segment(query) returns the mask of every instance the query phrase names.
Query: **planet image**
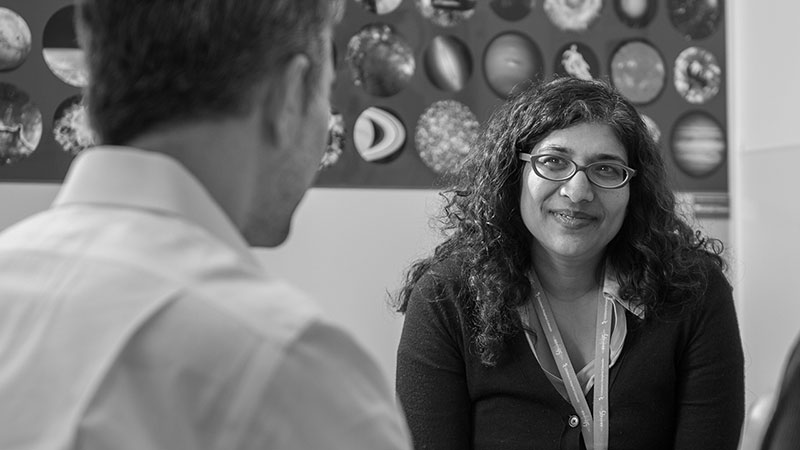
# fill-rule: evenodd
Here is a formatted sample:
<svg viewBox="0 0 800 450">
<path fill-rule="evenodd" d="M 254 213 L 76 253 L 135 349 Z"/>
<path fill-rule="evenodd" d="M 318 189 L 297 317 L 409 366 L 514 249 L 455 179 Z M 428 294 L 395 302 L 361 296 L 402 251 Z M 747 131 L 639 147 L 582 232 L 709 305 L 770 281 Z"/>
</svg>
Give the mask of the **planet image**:
<svg viewBox="0 0 800 450">
<path fill-rule="evenodd" d="M 646 126 L 651 137 L 656 143 L 660 142 L 661 132 L 660 128 L 654 120 L 649 116 L 644 114 L 640 114 Z"/>
<path fill-rule="evenodd" d="M 673 26 L 688 40 L 694 40 L 706 38 L 715 32 L 719 25 L 721 17 L 723 16 L 723 0 L 668 0 L 668 11 L 670 20 Z"/>
<path fill-rule="evenodd" d="M 674 69 L 674 85 L 679 94 L 691 104 L 704 104 L 716 95 L 720 89 L 722 69 L 712 53 L 699 47 L 689 47 L 681 52 L 676 59 Z"/>
<path fill-rule="evenodd" d="M 56 109 L 53 126 L 53 132 L 54 138 L 64 151 L 74 156 L 83 150 L 96 144 L 97 140 L 97 136 L 90 126 L 87 109 L 80 95 L 76 95 L 65 100 Z"/>
<path fill-rule="evenodd" d="M 425 71 L 430 81 L 438 88 L 447 92 L 457 92 L 464 88 L 472 73 L 472 60 L 469 49 L 465 43 L 455 36 L 435 36 L 430 42 L 425 50 L 423 60 Z"/>
<path fill-rule="evenodd" d="M 445 27 L 453 27 L 467 20 L 473 16 L 477 0 L 416 0 L 416 5 L 418 10 L 422 16 L 438 26 Z"/>
<path fill-rule="evenodd" d="M 423 162 L 436 173 L 440 175 L 451 175 L 457 172 L 476 138 L 479 130 L 479 123 L 475 115 L 465 104 L 452 100 L 441 100 L 432 104 L 422 113 L 417 122 L 415 132 L 415 146 Z"/>
<path fill-rule="evenodd" d="M 329 120 L 328 129 L 328 141 L 320 163 L 320 170 L 326 169 L 336 164 L 339 160 L 344 150 L 345 142 L 345 123 L 343 115 L 336 110 L 332 110 Z"/>
<path fill-rule="evenodd" d="M 36 150 L 42 135 L 42 116 L 40 111 L 25 92 L 10 84 L 0 82 L 0 166 L 14 163 L 29 156 Z"/>
<path fill-rule="evenodd" d="M 361 4 L 364 8 L 373 13 L 380 15 L 387 14 L 393 12 L 402 2 L 402 0 L 356 0 L 356 4 L 357 3 Z"/>
<path fill-rule="evenodd" d="M 671 137 L 673 157 L 680 169 L 685 173 L 693 177 L 704 177 L 709 175 L 721 166 L 725 160 L 726 146 L 725 133 L 715 119 L 705 112 L 693 111 L 680 118 L 676 123 Z"/>
<path fill-rule="evenodd" d="M 0 7 L 0 71 L 7 71 L 12 70 L 18 67 L 24 62 L 31 50 L 31 31 L 24 19 L 13 11 L 6 8 Z"/>
<path fill-rule="evenodd" d="M 368 93 L 375 96 L 384 97 L 392 96 L 405 88 L 409 83 L 415 71 L 415 62 L 412 49 L 401 35 L 396 32 L 391 25 L 377 23 L 367 25 L 363 28 L 349 40 L 345 59 L 349 67 L 354 84 L 361 87 Z"/>
<path fill-rule="evenodd" d="M 405 127 L 399 118 L 391 112 L 385 109 L 373 106 L 366 109 L 359 115 L 355 122 L 353 134 L 354 146 L 361 157 L 368 162 L 385 161 L 399 152 L 404 146 L 406 139 Z"/>
<path fill-rule="evenodd" d="M 74 6 L 68 6 L 60 9 L 50 17 L 45 26 L 43 36 L 43 57 L 50 70 L 62 81 L 72 86 L 83 87 L 88 84 L 88 72 L 85 62 L 83 51 L 79 48 L 73 22 L 74 12 Z"/>
<path fill-rule="evenodd" d="M 655 48 L 645 41 L 633 40 L 625 43 L 616 50 L 612 57 L 610 69 L 612 82 L 617 89 L 632 102 L 639 105 L 649 103 L 659 95 L 663 89 L 666 77 L 665 65 L 661 56 Z"/>
<path fill-rule="evenodd" d="M 623 23 L 632 28 L 645 28 L 652 20 L 656 16 L 657 0 L 614 0 L 614 7 L 619 18 Z"/>
<path fill-rule="evenodd" d="M 539 49 L 533 41 L 525 35 L 517 32 L 506 32 L 495 37 L 489 44 L 484 52 L 483 63 L 484 72 L 487 82 L 494 93 L 503 99 L 508 97 L 541 77 L 544 71 L 541 53 Z"/>
<path fill-rule="evenodd" d="M 508 21 L 519 21 L 528 15 L 535 6 L 536 0 L 491 0 L 490 5 L 493 11 L 501 18 Z"/>
<path fill-rule="evenodd" d="M 602 7 L 602 0 L 545 0 L 543 7 L 545 12 L 552 23 L 558 28 L 564 31 L 585 31 L 600 15 Z"/>
<path fill-rule="evenodd" d="M 556 59 L 554 63 L 554 68 L 556 73 L 561 76 L 570 76 L 585 80 L 597 79 L 599 75 L 599 63 L 598 59 L 592 50 L 585 44 L 578 42 L 573 42 L 566 45 L 556 52 Z"/>
</svg>

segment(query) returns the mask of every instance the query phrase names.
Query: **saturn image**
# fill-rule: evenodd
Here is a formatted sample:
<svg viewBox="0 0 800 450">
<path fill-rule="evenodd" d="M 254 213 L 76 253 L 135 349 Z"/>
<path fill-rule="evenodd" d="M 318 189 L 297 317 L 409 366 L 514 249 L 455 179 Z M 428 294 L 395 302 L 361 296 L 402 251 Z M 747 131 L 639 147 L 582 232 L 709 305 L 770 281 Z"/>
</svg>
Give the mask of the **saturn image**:
<svg viewBox="0 0 800 450">
<path fill-rule="evenodd" d="M 449 175 L 458 171 L 464 159 L 468 153 L 478 133 L 479 123 L 475 115 L 466 105 L 454 100 L 441 100 L 433 103 L 422 113 L 417 122 L 415 132 L 414 141 L 416 149 L 424 163 L 437 174 L 444 175 Z"/>
<path fill-rule="evenodd" d="M 685 173 L 693 177 L 704 177 L 709 175 L 722 165 L 725 159 L 726 147 L 726 141 L 724 131 L 714 118 L 707 113 L 700 111 L 691 111 L 679 119 L 674 127 L 671 140 L 673 156 L 679 168 Z"/>
<path fill-rule="evenodd" d="M 408 85 L 415 71 L 416 66 L 412 49 L 405 40 L 391 25 L 380 23 L 374 23 L 365 26 L 349 40 L 347 48 L 346 58 L 354 84 L 361 87 L 369 94 L 380 97 L 388 97 L 398 93 Z"/>
<path fill-rule="evenodd" d="M 632 40 L 623 44 L 614 52 L 611 62 L 611 80 L 615 87 L 633 103 L 641 105 L 652 101 L 662 92 L 665 82 L 666 74 L 664 62 L 659 52 L 650 44 L 641 40 Z"/>
<path fill-rule="evenodd" d="M 20 66 L 24 62 L 31 50 L 31 31 L 24 19 L 15 12 L 6 8 L 0 7 L 0 71 L 5 71 L 12 70 Z"/>
<path fill-rule="evenodd" d="M 43 36 L 43 57 L 48 67 L 60 80 L 72 86 L 83 87 L 88 84 L 88 71 L 85 64 L 83 51 L 79 48 L 73 22 L 75 8 L 71 5 L 60 9 L 50 17 L 45 26 Z"/>
<path fill-rule="evenodd" d="M 386 160 L 393 156 L 403 148 L 406 140 L 406 134 L 405 127 L 400 119 L 389 110 L 373 106 L 367 108 L 359 115 L 354 124 L 353 137 L 354 145 L 359 155 L 367 162 L 377 162 Z"/>
<path fill-rule="evenodd" d="M 7 83 L 0 82 L 0 166 L 15 163 L 29 156 L 37 149 L 42 135 L 42 115 L 39 109 L 30 99 L 28 94 L 12 85 Z"/>
</svg>

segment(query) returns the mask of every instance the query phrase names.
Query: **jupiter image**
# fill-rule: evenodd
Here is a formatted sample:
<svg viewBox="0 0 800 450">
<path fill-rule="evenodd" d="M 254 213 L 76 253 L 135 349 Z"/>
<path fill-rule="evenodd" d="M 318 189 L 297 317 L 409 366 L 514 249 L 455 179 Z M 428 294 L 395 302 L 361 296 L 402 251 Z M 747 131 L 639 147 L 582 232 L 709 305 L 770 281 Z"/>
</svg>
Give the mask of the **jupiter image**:
<svg viewBox="0 0 800 450">
<path fill-rule="evenodd" d="M 693 177 L 703 178 L 711 174 L 722 165 L 725 159 L 726 147 L 726 141 L 724 131 L 714 118 L 705 112 L 693 111 L 679 119 L 674 128 L 672 135 L 672 150 L 674 159 L 680 169 L 685 173 Z"/>
<path fill-rule="evenodd" d="M 7 71 L 12 70 L 20 66 L 26 59 L 31 49 L 31 32 L 27 24 L 23 18 L 13 11 L 6 8 L 0 7 L 0 71 Z"/>
<path fill-rule="evenodd" d="M 31 155 L 36 149 L 40 141 L 42 133 L 42 116 L 40 110 L 30 99 L 29 95 L 23 91 L 10 84 L 0 82 L 0 166 L 15 163 Z"/>
</svg>

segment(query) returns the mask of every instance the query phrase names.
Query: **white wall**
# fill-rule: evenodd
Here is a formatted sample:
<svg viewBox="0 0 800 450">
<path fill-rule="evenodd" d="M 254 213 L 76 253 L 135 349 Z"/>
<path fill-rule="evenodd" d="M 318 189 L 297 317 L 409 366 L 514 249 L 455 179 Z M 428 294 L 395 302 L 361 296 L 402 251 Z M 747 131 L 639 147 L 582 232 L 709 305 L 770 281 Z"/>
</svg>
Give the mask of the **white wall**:
<svg viewBox="0 0 800 450">
<path fill-rule="evenodd" d="M 729 95 L 731 112 L 729 116 L 732 159 L 732 233 L 737 263 L 736 293 L 745 348 L 748 403 L 776 388 L 790 345 L 800 331 L 800 264 L 796 261 L 800 253 L 800 207 L 795 196 L 800 164 L 800 82 L 800 60 L 795 56 L 798 39 L 798 20 L 800 3 L 793 0 L 739 1 L 727 1 L 729 28 Z"/>
</svg>

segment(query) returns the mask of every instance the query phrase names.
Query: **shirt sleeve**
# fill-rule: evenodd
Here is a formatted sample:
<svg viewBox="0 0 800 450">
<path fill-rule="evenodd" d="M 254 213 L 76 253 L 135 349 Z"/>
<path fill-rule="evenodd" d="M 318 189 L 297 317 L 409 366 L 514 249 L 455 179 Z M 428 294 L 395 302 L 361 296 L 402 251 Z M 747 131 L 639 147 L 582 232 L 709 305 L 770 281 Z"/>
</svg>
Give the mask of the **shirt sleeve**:
<svg viewBox="0 0 800 450">
<path fill-rule="evenodd" d="M 263 438 L 251 440 L 254 448 L 273 448 L 285 450 L 403 450 L 411 448 L 408 431 L 387 379 L 374 361 L 347 333 L 331 325 L 314 323 L 290 346 L 268 385 L 259 418 L 252 425 L 252 434 Z"/>
<path fill-rule="evenodd" d="M 408 304 L 398 350 L 396 386 L 398 397 L 405 410 L 415 449 L 460 450 L 471 448 L 471 403 L 467 388 L 464 357 L 462 352 L 463 344 L 455 304 L 449 300 L 436 300 L 436 289 L 430 275 L 423 278 L 413 292 Z"/>
<path fill-rule="evenodd" d="M 744 418 L 744 359 L 738 323 L 730 286 L 721 271 L 713 270 L 709 275 L 708 288 L 699 308 L 692 316 L 687 345 L 679 360 L 678 412 L 675 445 L 675 449 L 737 449 L 739 441 L 741 428 Z"/>
</svg>

